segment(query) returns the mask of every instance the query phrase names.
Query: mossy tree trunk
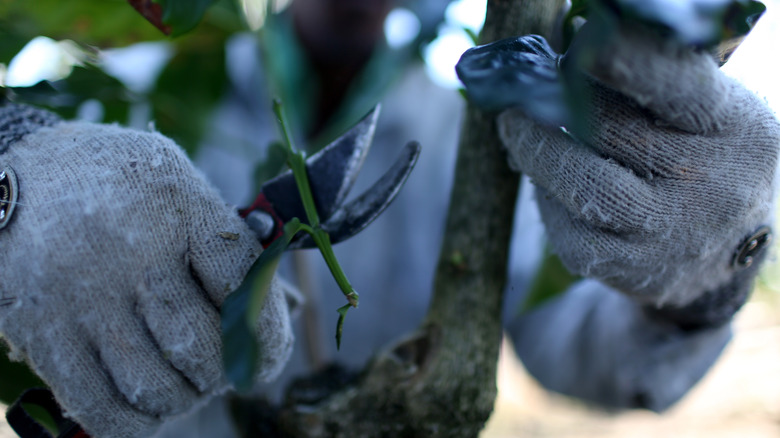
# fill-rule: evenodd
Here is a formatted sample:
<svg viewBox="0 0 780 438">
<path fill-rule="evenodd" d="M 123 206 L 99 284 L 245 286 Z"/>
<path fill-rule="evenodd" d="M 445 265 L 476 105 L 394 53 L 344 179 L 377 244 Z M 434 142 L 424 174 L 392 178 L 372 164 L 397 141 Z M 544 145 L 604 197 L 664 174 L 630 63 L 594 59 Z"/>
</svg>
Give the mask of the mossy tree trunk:
<svg viewBox="0 0 780 438">
<path fill-rule="evenodd" d="M 502 329 L 501 318 L 512 224 L 519 183 L 519 175 L 510 171 L 495 128 L 495 114 L 486 113 L 469 106 L 464 119 L 444 239 L 434 283 L 434 292 L 429 312 L 418 330 L 377 355 L 364 372 L 359 381 L 314 406 L 290 406 L 282 415 L 282 428 L 296 436 L 333 436 L 476 437 L 483 428 L 492 411 L 496 395 L 496 370 Z M 482 44 L 506 37 L 532 33 L 549 36 L 564 0 L 489 0 L 486 21 L 481 37 Z"/>
</svg>

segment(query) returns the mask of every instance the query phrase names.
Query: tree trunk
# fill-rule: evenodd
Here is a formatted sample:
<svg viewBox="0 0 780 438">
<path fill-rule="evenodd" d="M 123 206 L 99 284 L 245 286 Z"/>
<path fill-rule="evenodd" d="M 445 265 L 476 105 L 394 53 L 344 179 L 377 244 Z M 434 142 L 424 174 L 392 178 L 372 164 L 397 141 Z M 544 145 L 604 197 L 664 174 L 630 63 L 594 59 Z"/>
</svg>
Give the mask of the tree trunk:
<svg viewBox="0 0 780 438">
<path fill-rule="evenodd" d="M 496 395 L 496 369 L 502 329 L 501 321 L 503 293 L 506 279 L 509 243 L 520 176 L 509 170 L 494 122 L 495 114 L 485 113 L 469 106 L 463 124 L 445 234 L 434 283 L 434 293 L 428 314 L 417 331 L 376 356 L 358 381 L 314 406 L 290 405 L 282 415 L 282 428 L 295 436 L 375 437 L 386 436 L 423 437 L 476 437 L 483 428 L 492 411 Z M 564 0 L 490 0 L 481 41 L 485 43 L 505 37 L 533 33 L 549 36 L 556 16 Z"/>
</svg>

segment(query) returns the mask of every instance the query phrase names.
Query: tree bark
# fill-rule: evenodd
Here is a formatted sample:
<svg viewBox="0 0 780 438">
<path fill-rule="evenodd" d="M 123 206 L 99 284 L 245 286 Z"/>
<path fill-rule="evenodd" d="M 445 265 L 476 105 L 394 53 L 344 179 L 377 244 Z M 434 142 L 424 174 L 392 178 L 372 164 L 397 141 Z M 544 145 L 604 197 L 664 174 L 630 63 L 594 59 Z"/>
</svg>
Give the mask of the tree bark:
<svg viewBox="0 0 780 438">
<path fill-rule="evenodd" d="M 502 329 L 501 320 L 510 239 L 520 176 L 510 170 L 495 127 L 495 115 L 468 106 L 463 124 L 444 240 L 435 276 L 433 297 L 427 316 L 417 331 L 377 355 L 357 382 L 314 406 L 297 404 L 288 407 L 282 415 L 282 428 L 292 435 L 312 437 L 434 437 L 476 437 L 483 428 L 492 411 L 496 395 L 496 369 Z M 481 42 L 486 43 L 500 38 L 531 33 L 550 35 L 556 16 L 565 1 L 561 0 L 489 0 Z"/>
</svg>

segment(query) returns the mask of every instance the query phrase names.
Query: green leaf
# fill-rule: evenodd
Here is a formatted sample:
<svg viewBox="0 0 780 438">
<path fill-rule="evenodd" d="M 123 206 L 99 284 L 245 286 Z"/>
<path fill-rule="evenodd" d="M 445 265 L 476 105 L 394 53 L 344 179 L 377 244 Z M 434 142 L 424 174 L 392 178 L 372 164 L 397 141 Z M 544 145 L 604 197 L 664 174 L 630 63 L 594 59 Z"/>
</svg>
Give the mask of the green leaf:
<svg viewBox="0 0 780 438">
<path fill-rule="evenodd" d="M 158 130 L 165 135 L 174 139 L 191 157 L 196 153 L 210 120 L 214 108 L 223 95 L 227 85 L 227 78 L 225 66 L 225 44 L 229 34 L 216 27 L 204 24 L 194 33 L 176 41 L 176 53 L 161 73 L 150 96 L 152 107 L 152 117 Z"/>
<path fill-rule="evenodd" d="M 252 386 L 260 353 L 255 331 L 257 319 L 262 309 L 280 258 L 294 236 L 301 228 L 301 222 L 296 218 L 285 225 L 283 234 L 264 250 L 255 262 L 239 288 L 226 298 L 222 306 L 221 315 L 223 350 L 223 365 L 229 381 L 239 390 L 244 391 L 249 390 Z"/>
<path fill-rule="evenodd" d="M 12 403 L 27 389 L 37 387 L 46 387 L 47 385 L 28 367 L 24 363 L 11 361 L 8 357 L 8 350 L 6 345 L 0 341 L 0 402 L 8 406 Z"/>
<path fill-rule="evenodd" d="M 547 248 L 541 263 L 526 297 L 521 306 L 520 313 L 528 312 L 563 293 L 576 281 L 580 278 L 570 273 L 564 266 L 558 257 Z"/>
<path fill-rule="evenodd" d="M 25 1 L 0 1 L 0 62 L 8 62 L 28 41 L 37 36 L 44 35 L 56 40 L 71 39 L 80 43 L 103 48 L 108 47 L 122 47 L 139 41 L 158 40 L 165 37 L 160 32 L 147 22 L 129 6 L 126 0 L 43 0 Z"/>
<path fill-rule="evenodd" d="M 479 44 L 479 34 L 472 29 L 468 27 L 464 27 L 462 28 L 469 38 L 471 42 L 475 46 Z"/>
<path fill-rule="evenodd" d="M 573 0 L 571 6 L 571 7 L 564 18 L 562 27 L 563 35 L 563 46 L 562 51 L 565 51 L 569 46 L 577 30 L 575 23 L 576 18 L 586 18 L 588 11 L 588 0 Z"/>
<path fill-rule="evenodd" d="M 202 19 L 206 11 L 216 0 L 155 0 L 162 8 L 162 21 L 167 25 L 171 26 L 171 35 L 175 37 L 183 34 L 193 29 Z"/>
</svg>

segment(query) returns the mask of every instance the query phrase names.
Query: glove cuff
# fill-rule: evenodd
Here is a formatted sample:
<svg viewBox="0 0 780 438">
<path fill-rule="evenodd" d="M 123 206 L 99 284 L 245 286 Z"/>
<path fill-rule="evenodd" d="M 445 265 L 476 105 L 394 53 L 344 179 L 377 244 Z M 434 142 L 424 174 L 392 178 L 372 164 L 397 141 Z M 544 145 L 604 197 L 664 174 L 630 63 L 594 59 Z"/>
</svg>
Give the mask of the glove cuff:
<svg viewBox="0 0 780 438">
<path fill-rule="evenodd" d="M 11 103 L 2 103 L 0 106 L 0 154 L 6 151 L 8 147 L 28 134 L 37 131 L 40 127 L 52 126 L 60 122 L 61 118 L 55 114 L 50 112 L 29 106 Z"/>
<path fill-rule="evenodd" d="M 769 252 L 765 250 L 771 234 L 769 227 L 761 227 L 756 234 L 750 236 L 740 246 L 735 254 L 733 264 L 738 270 L 728 283 L 721 287 L 706 292 L 689 304 L 681 307 L 667 306 L 658 307 L 647 305 L 643 307 L 644 313 L 652 320 L 671 322 L 684 331 L 691 331 L 703 329 L 720 327 L 728 323 L 748 299 L 752 290 L 755 277 L 763 260 Z"/>
</svg>

